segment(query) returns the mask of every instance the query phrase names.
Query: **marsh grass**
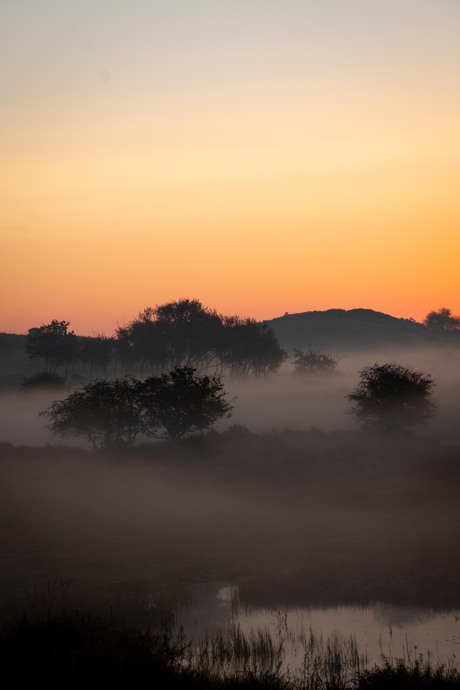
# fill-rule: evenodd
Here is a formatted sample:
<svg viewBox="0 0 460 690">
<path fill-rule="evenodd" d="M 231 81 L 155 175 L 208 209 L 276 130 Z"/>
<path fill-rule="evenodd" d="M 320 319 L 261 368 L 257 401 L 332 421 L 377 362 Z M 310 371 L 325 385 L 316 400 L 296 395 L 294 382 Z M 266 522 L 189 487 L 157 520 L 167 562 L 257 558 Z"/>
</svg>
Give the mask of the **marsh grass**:
<svg viewBox="0 0 460 690">
<path fill-rule="evenodd" d="M 336 688 L 345 688 L 352 687 L 354 679 L 358 678 L 362 669 L 367 666 L 367 659 L 359 653 L 356 640 L 351 634 L 348 639 L 342 638 L 336 633 L 324 639 L 322 635 L 317 636 L 310 628 L 308 635 L 304 639 L 303 665 L 301 676 L 301 687 L 310 690 L 320 690 L 331 687 Z"/>
<path fill-rule="evenodd" d="M 231 626 L 226 632 L 219 631 L 211 636 L 207 635 L 194 647 L 190 661 L 190 668 L 200 673 L 214 677 L 229 677 L 250 675 L 255 677 L 266 676 L 279 676 L 284 658 L 283 639 L 273 637 L 270 631 L 266 628 L 244 632 L 239 625 Z"/>
<path fill-rule="evenodd" d="M 443 664 L 432 655 L 425 658 L 406 640 L 402 659 L 391 652 L 387 654 L 381 649 L 380 662 L 372 665 L 366 652 L 361 650 L 354 634 L 344 636 L 335 631 L 326 636 L 310 628 L 291 626 L 287 612 L 278 611 L 272 627 L 250 628 L 240 621 L 211 636 L 207 634 L 199 644 L 192 643 L 187 669 L 200 677 L 211 679 L 220 687 L 219 683 L 245 678 L 262 679 L 270 685 L 275 679 L 291 690 L 356 690 L 378 688 L 434 688 L 447 689 L 460 687 L 460 674 L 455 656 Z M 232 588 L 230 604 L 232 609 L 239 610 L 238 589 Z"/>
<path fill-rule="evenodd" d="M 192 661 L 193 668 L 208 677 L 228 679 L 238 677 L 278 678 L 287 684 L 289 688 L 301 690 L 325 690 L 329 688 L 340 690 L 355 687 L 355 682 L 367 662 L 359 653 L 356 641 L 352 636 L 347 639 L 342 638 L 336 633 L 326 638 L 321 635 L 316 635 L 311 629 L 294 637 L 286 622 L 284 615 L 279 613 L 276 633 L 265 628 L 244 632 L 239 625 L 231 628 L 225 633 L 220 633 L 211 638 L 206 637 Z M 293 671 L 289 666 L 287 656 L 287 646 L 292 649 L 293 643 L 303 661 L 301 671 Z"/>
<path fill-rule="evenodd" d="M 292 636 L 285 616 L 279 614 L 276 634 L 266 628 L 247 632 L 237 625 L 196 642 L 186 639 L 181 626 L 173 630 L 166 626 L 146 629 L 130 627 L 120 618 L 67 609 L 63 605 L 66 583 L 55 581 L 45 593 L 36 591 L 33 606 L 21 615 L 4 622 L 0 630 L 0 671 L 6 687 L 25 687 L 30 684 L 45 684 L 47 688 L 72 688 L 87 684 L 113 688 L 212 689 L 228 690 L 232 688 L 282 690 L 376 690 L 392 688 L 449 690 L 460 687 L 460 674 L 456 668 L 432 664 L 421 659 L 383 659 L 381 666 L 368 668 L 366 658 L 360 654 L 356 640 L 351 636 L 346 639 L 336 634 L 326 637 L 314 633 L 311 629 L 296 639 L 303 661 L 301 673 L 293 673 L 285 666 L 285 644 Z"/>
<path fill-rule="evenodd" d="M 137 628 L 126 624 L 124 620 L 113 615 L 96 614 L 67 606 L 66 595 L 70 582 L 56 579 L 40 590 L 35 584 L 25 595 L 25 607 L 22 613 L 4 621 L 0 629 L 0 672 L 7 687 L 9 682 L 15 687 L 25 687 L 29 684 L 43 683 L 50 688 L 69 688 L 78 687 L 83 683 L 100 684 L 104 687 L 176 687 L 169 683 L 187 656 L 189 645 L 186 641 L 180 628 L 174 632 L 166 626 L 156 629 Z"/>
<path fill-rule="evenodd" d="M 460 687 L 460 676 L 457 670 L 442 665 L 434 666 L 430 663 L 417 660 L 409 664 L 403 660 L 399 660 L 395 663 L 387 661 L 380 667 L 375 667 L 369 670 L 365 670 L 359 677 L 355 686 L 357 690 L 388 690 L 392 689 L 399 690 L 453 690 Z"/>
</svg>

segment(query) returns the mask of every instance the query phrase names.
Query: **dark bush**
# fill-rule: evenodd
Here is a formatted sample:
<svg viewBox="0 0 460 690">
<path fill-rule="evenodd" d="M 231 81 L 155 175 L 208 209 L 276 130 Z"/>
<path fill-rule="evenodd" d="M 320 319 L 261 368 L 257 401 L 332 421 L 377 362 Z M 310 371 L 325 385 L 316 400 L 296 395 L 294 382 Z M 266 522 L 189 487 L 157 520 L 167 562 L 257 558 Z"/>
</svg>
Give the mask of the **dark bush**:
<svg viewBox="0 0 460 690">
<path fill-rule="evenodd" d="M 20 384 L 20 390 L 25 392 L 28 391 L 32 391 L 42 389 L 63 389 L 66 387 L 67 383 L 65 378 L 58 375 L 58 374 L 47 371 L 42 371 L 30 377 L 24 378 Z"/>
</svg>

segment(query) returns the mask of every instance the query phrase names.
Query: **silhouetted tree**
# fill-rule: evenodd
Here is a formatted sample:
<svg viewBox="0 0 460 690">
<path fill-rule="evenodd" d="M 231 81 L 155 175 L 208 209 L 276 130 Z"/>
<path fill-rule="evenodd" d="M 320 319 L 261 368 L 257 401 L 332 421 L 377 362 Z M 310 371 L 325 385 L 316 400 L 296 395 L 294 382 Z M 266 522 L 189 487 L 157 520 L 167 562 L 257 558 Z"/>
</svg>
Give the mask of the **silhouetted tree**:
<svg viewBox="0 0 460 690">
<path fill-rule="evenodd" d="M 423 323 L 430 330 L 440 332 L 450 332 L 460 330 L 460 316 L 454 316 L 449 308 L 441 308 L 440 309 L 429 312 L 426 317 Z"/>
<path fill-rule="evenodd" d="M 129 326 L 125 326 L 116 328 L 116 333 L 113 344 L 116 362 L 116 365 L 120 367 L 122 373 L 126 375 L 133 372 L 138 364 L 139 357 L 137 349 L 132 340 Z"/>
<path fill-rule="evenodd" d="M 152 308 L 148 308 L 126 326 L 117 329 L 116 352 L 121 365 L 124 371 L 159 371 L 181 365 L 193 365 L 197 368 L 206 369 L 216 357 L 217 336 L 222 326 L 220 318 L 216 312 L 203 307 L 198 300 L 180 300 Z"/>
<path fill-rule="evenodd" d="M 222 319 L 216 311 L 204 307 L 198 299 L 183 299 L 158 306 L 151 312 L 157 326 L 169 345 L 170 355 L 170 364 L 174 367 L 183 365 L 193 366 L 198 369 L 207 369 L 217 355 L 219 337 L 222 330 Z"/>
<path fill-rule="evenodd" d="M 424 422 L 434 414 L 436 407 L 430 398 L 431 393 L 434 382 L 430 376 L 396 363 L 388 363 L 381 365 L 375 363 L 364 368 L 360 373 L 361 380 L 357 387 L 347 397 L 353 404 L 351 412 L 361 423 L 365 427 L 373 429 L 390 430 L 401 430 L 407 427 Z"/>
<path fill-rule="evenodd" d="M 53 402 L 48 410 L 42 413 L 51 420 L 48 427 L 52 432 L 65 436 L 73 436 L 86 438 L 93 446 L 95 450 L 106 449 L 121 444 L 133 444 L 140 429 L 140 417 L 138 404 L 136 396 L 136 386 L 129 380 L 99 380 L 79 388 L 63 400 Z"/>
<path fill-rule="evenodd" d="M 79 351 L 79 345 L 77 337 L 74 332 L 67 330 L 71 322 L 54 320 L 39 327 L 31 328 L 28 332 L 26 347 L 27 354 L 32 358 L 39 357 L 45 359 L 45 370 L 49 373 L 54 374 L 60 366 L 65 366 L 67 371 L 70 364 L 77 358 Z"/>
<path fill-rule="evenodd" d="M 21 392 L 29 392 L 47 389 L 62 389 L 66 387 L 66 382 L 64 378 L 55 373 L 51 373 L 46 371 L 41 371 L 30 377 L 23 379 L 20 384 L 20 388 Z"/>
<path fill-rule="evenodd" d="M 179 439 L 189 433 L 208 429 L 219 419 L 230 416 L 231 404 L 226 401 L 223 385 L 217 376 L 198 376 L 194 368 L 182 367 L 160 376 L 150 377 L 142 382 L 135 379 L 111 380 L 99 380 L 83 386 L 72 393 L 64 400 L 53 402 L 47 411 L 41 413 L 51 419 L 48 427 L 52 432 L 65 436 L 80 436 L 90 441 L 94 449 L 99 450 L 122 444 L 132 445 L 139 433 L 158 438 Z"/>
<path fill-rule="evenodd" d="M 92 377 L 94 371 L 99 371 L 105 374 L 107 373 L 107 368 L 112 358 L 113 350 L 113 339 L 102 335 L 95 335 L 97 336 L 85 339 L 81 346 L 80 355 L 80 360 L 84 363 L 89 365 L 90 369 L 89 379 Z"/>
<path fill-rule="evenodd" d="M 223 317 L 213 310 L 206 308 L 197 300 L 184 299 L 147 309 L 128 325 L 117 329 L 115 345 L 118 360 L 125 373 L 136 371 L 147 372 L 163 371 L 178 366 L 190 366 L 202 372 L 212 370 L 222 372 L 226 367 L 231 373 L 246 374 L 252 373 L 261 374 L 276 371 L 286 355 L 280 347 L 274 333 L 268 324 L 259 323 L 251 319 L 242 319 L 238 317 Z"/>
<path fill-rule="evenodd" d="M 338 359 L 326 353 L 324 353 L 318 348 L 309 347 L 308 350 L 295 349 L 293 362 L 294 368 L 294 373 L 301 374 L 330 373 L 337 367 Z"/>
<path fill-rule="evenodd" d="M 217 376 L 199 376 L 193 367 L 177 367 L 170 372 L 156 377 L 151 377 L 136 384 L 137 398 L 140 409 L 144 432 L 150 436 L 177 440 L 190 433 L 210 428 L 219 419 L 230 416 L 232 406 L 225 399 L 225 393 L 223 385 Z"/>
<path fill-rule="evenodd" d="M 254 374 L 261 375 L 275 372 L 286 358 L 286 354 L 279 344 L 272 328 L 264 322 L 259 322 L 249 318 L 243 319 L 237 316 L 223 317 L 224 330 L 219 352 L 222 363 L 228 368 L 231 374 L 242 375 Z"/>
</svg>

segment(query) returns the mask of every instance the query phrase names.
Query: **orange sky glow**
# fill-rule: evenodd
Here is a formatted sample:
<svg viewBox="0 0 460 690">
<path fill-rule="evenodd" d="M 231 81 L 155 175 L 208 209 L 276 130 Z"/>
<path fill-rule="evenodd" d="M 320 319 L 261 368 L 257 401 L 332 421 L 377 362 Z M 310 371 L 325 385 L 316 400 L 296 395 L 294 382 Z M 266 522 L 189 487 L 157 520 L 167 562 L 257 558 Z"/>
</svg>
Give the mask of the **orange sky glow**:
<svg viewBox="0 0 460 690">
<path fill-rule="evenodd" d="M 314 3 L 255 1 L 249 11 L 241 0 L 231 3 L 198 2 L 198 17 L 180 0 L 171 1 L 179 15 L 155 2 L 134 1 L 138 12 L 103 14 L 109 3 L 99 0 L 95 17 L 88 2 L 66 12 L 51 0 L 34 29 L 34 4 L 27 3 L 28 17 L 8 1 L 3 11 L 8 37 L 5 49 L 11 68 L 3 67 L 0 193 L 2 332 L 21 332 L 56 318 L 69 320 L 77 334 L 110 333 L 146 307 L 185 297 L 195 297 L 220 312 L 265 319 L 299 311 L 362 307 L 421 320 L 429 310 L 445 306 L 460 313 L 458 266 L 460 255 L 460 48 L 458 41 L 460 10 L 450 2 L 408 1 L 403 13 L 394 2 L 373 11 L 357 0 L 349 4 L 352 17 L 341 13 L 337 0 L 321 11 Z"/>
</svg>

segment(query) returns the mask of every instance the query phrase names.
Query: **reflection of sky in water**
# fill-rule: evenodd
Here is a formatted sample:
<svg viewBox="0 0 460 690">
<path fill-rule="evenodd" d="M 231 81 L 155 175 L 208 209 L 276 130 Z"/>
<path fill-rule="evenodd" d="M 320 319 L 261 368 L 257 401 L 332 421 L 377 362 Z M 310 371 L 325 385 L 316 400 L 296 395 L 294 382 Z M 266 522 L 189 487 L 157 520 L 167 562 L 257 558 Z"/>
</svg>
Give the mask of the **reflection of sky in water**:
<svg viewBox="0 0 460 690">
<path fill-rule="evenodd" d="M 382 625 L 389 626 L 398 626 L 403 627 L 428 621 L 433 617 L 434 612 L 410 607 L 404 608 L 388 604 L 377 603 L 373 608 L 376 620 Z"/>
<path fill-rule="evenodd" d="M 259 629 L 269 629 L 275 638 L 281 628 L 285 637 L 286 662 L 292 670 L 303 661 L 302 649 L 303 641 L 311 629 L 316 636 L 322 635 L 324 640 L 337 634 L 346 641 L 353 635 L 357 643 L 360 654 L 366 657 L 368 664 L 381 663 L 384 657 L 395 659 L 400 658 L 414 660 L 422 656 L 424 660 L 458 665 L 460 646 L 460 616 L 458 611 L 438 613 L 419 609 L 394 606 L 378 603 L 371 607 L 298 608 L 286 610 L 268 609 L 253 609 L 235 610 L 232 594 L 235 589 L 222 583 L 212 583 L 191 588 L 189 604 L 180 611 L 180 618 L 187 635 L 196 639 L 208 632 L 224 629 L 231 623 L 239 625 L 244 632 Z"/>
</svg>

